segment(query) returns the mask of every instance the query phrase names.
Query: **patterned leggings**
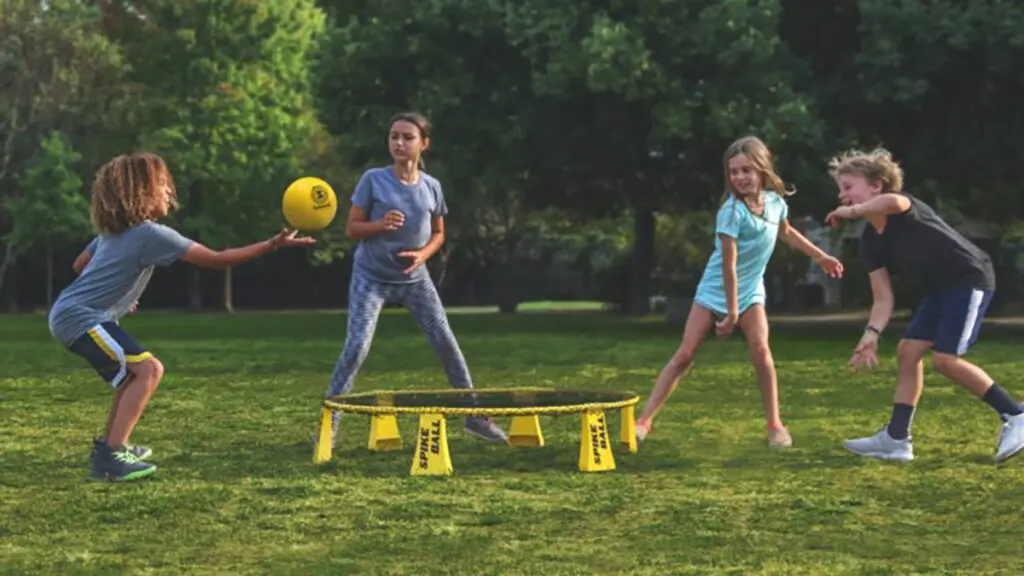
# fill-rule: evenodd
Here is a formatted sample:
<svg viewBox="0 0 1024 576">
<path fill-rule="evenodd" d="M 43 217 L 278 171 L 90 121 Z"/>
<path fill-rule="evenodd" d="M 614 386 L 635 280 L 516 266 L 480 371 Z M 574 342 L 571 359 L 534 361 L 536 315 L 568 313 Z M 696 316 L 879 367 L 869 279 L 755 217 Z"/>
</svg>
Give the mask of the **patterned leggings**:
<svg viewBox="0 0 1024 576">
<path fill-rule="evenodd" d="M 404 284 L 381 283 L 353 273 L 349 297 L 348 320 L 348 331 L 344 348 L 336 364 L 327 395 L 331 396 L 351 392 L 356 374 L 368 355 L 380 312 L 387 302 L 399 302 L 409 310 L 425 334 L 430 344 L 440 359 L 450 385 L 454 388 L 468 389 L 473 388 L 467 364 L 450 327 L 439 295 L 429 276 L 420 281 Z M 336 420 L 341 414 L 335 411 Z"/>
</svg>

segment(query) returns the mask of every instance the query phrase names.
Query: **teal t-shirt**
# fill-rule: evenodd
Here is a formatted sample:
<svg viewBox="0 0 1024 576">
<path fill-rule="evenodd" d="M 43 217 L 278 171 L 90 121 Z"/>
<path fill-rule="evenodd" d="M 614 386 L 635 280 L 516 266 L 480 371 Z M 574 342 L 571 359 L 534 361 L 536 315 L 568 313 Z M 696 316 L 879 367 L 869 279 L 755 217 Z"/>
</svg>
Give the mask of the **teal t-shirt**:
<svg viewBox="0 0 1024 576">
<path fill-rule="evenodd" d="M 720 234 L 737 239 L 737 258 L 736 262 L 738 310 L 741 314 L 753 304 L 765 304 L 766 294 L 763 278 L 768 263 L 773 253 L 781 223 L 788 218 L 788 207 L 782 196 L 772 191 L 764 191 L 764 211 L 762 215 L 756 215 L 749 210 L 745 203 L 731 195 L 723 204 L 716 215 L 715 248 L 707 263 L 695 297 L 695 302 L 719 315 L 725 315 L 727 311 L 722 265 L 722 250 Z"/>
</svg>

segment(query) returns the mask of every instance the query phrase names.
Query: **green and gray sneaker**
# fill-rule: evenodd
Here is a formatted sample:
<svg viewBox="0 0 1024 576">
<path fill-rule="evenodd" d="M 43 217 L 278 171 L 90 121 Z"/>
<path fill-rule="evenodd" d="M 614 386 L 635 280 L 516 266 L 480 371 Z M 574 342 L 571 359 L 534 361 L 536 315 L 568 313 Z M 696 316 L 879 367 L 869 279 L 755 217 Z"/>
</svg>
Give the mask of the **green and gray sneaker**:
<svg viewBox="0 0 1024 576">
<path fill-rule="evenodd" d="M 137 458 L 140 460 L 145 460 L 152 456 L 153 451 L 149 447 L 141 445 L 136 445 L 129 443 L 126 445 L 126 449 L 130 452 Z M 105 445 L 105 440 L 100 438 L 94 438 L 94 447 L 93 451 L 95 454 L 96 446 L 101 445 Z"/>
<path fill-rule="evenodd" d="M 156 465 L 144 462 L 128 448 L 114 449 L 105 443 L 95 442 L 91 459 L 91 475 L 94 480 L 117 481 L 130 481 L 146 477 L 156 471 Z"/>
<path fill-rule="evenodd" d="M 148 447 L 140 445 L 129 444 L 126 445 L 126 449 L 134 455 L 137 459 L 141 460 L 145 460 L 152 455 L 152 450 Z"/>
</svg>

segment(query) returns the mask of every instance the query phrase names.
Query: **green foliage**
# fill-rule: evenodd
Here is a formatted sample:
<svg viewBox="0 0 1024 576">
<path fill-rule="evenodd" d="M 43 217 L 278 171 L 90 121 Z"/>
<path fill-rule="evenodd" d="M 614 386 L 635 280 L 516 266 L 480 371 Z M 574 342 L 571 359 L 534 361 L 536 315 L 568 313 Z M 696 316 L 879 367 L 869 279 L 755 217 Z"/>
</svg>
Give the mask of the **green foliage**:
<svg viewBox="0 0 1024 576">
<path fill-rule="evenodd" d="M 1000 243 L 1004 253 L 1016 272 L 1020 274 L 1024 275 L 1024 221 L 1018 220 L 1011 225 L 1007 226 L 1001 238 Z"/>
<path fill-rule="evenodd" d="M 97 120 L 104 117 L 119 89 L 115 86 L 122 64 L 120 52 L 101 32 L 98 9 L 78 0 L 57 0 L 46 2 L 27 0 L 3 0 L 0 4 L 0 92 L 0 195 L 11 191 L 3 186 L 5 177 L 22 172 L 22 163 L 34 154 L 38 144 L 50 131 L 59 128 L 98 128 Z"/>
<path fill-rule="evenodd" d="M 710 212 L 694 211 L 677 215 L 664 213 L 657 214 L 657 229 L 655 254 L 657 259 L 654 273 L 660 293 L 676 297 L 692 295 L 703 273 L 704 266 L 714 246 L 714 234 L 715 214 Z"/>
<path fill-rule="evenodd" d="M 183 2 L 167 0 L 146 3 L 142 14 L 124 34 L 133 65 L 133 80 L 139 84 L 147 103 L 142 144 L 165 155 L 173 169 L 185 208 L 180 216 L 182 227 L 200 240 L 220 246 L 251 240 L 254 235 L 270 234 L 280 223 L 280 195 L 289 181 L 299 175 L 319 129 L 311 93 L 311 67 L 326 26 L 324 14 L 309 0 L 293 0 L 265 3 L 242 0 Z"/>
<path fill-rule="evenodd" d="M 56 248 L 72 241 L 78 241 L 88 235 L 90 228 L 88 199 L 82 194 L 82 181 L 74 166 L 81 160 L 81 155 L 73 149 L 65 137 L 58 132 L 52 132 L 43 141 L 37 155 L 31 159 L 24 172 L 18 179 L 19 194 L 7 199 L 2 205 L 13 220 L 12 228 L 3 240 L 15 247 L 14 255 L 21 255 L 35 248 Z"/>
<path fill-rule="evenodd" d="M 1024 202 L 1015 184 L 1024 178 L 1024 165 L 1018 161 L 1020 134 L 1024 126 L 1024 109 L 1018 103 L 1024 83 L 1019 64 L 1024 58 L 1024 5 L 1014 0 L 991 0 L 983 2 L 962 2 L 955 0 L 858 1 L 855 8 L 817 14 L 815 26 L 835 31 L 831 34 L 818 34 L 813 27 L 802 32 L 795 26 L 788 36 L 800 40 L 798 50 L 811 58 L 824 57 L 816 74 L 819 87 L 818 96 L 833 131 L 849 136 L 837 145 L 869 147 L 884 145 L 892 151 L 905 167 L 907 189 L 930 199 L 962 200 L 970 215 L 1003 223 L 1024 211 Z M 800 37 L 812 33 L 818 40 Z"/>
<path fill-rule="evenodd" d="M 686 284 L 690 228 L 674 220 L 713 209 L 722 190 L 721 152 L 730 141 L 747 133 L 762 136 L 776 154 L 780 173 L 800 190 L 790 201 L 793 215 L 820 218 L 835 202 L 835 187 L 824 172 L 824 161 L 841 148 L 885 145 L 905 167 L 907 187 L 952 217 L 1009 225 L 1024 209 L 1019 142 L 1023 127 L 1024 4 L 1016 0 L 837 0 L 830 2 L 719 0 L 424 0 L 283 0 L 275 3 L 246 0 L 112 0 L 103 2 L 0 0 L 0 198 L 0 237 L 15 238 L 9 206 L 33 205 L 17 181 L 45 137 L 56 129 L 82 157 L 76 164 L 83 180 L 111 155 L 142 147 L 157 151 L 171 162 L 185 208 L 171 218 L 185 232 L 217 247 L 264 237 L 282 224 L 279 207 L 284 186 L 299 175 L 317 175 L 331 181 L 344 205 L 361 170 L 389 162 L 384 137 L 390 115 L 417 108 L 436 123 L 426 168 L 443 182 L 451 208 L 448 225 L 453 264 L 487 275 L 511 262 L 541 256 L 585 266 L 581 243 L 595 242 L 597 254 L 616 254 L 610 267 L 626 273 L 651 261 L 649 233 L 636 238 L 639 253 L 627 258 L 596 238 L 551 232 L 549 213 L 585 229 L 597 222 L 659 213 L 654 266 L 659 282 Z M 324 265 L 350 255 L 353 243 L 343 237 L 344 206 L 337 226 L 321 234 L 312 261 Z M 0 262 L 0 285 L 8 262 Z"/>
</svg>

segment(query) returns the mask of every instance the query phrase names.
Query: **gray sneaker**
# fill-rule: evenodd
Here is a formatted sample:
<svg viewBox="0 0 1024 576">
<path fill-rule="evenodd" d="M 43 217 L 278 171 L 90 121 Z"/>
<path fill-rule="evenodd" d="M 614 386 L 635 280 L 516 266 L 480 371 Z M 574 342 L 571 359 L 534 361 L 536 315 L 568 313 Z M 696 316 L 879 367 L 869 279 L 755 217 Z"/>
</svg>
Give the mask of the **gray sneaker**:
<svg viewBox="0 0 1024 576">
<path fill-rule="evenodd" d="M 1024 413 L 1013 416 L 1007 416 L 1005 421 L 1000 431 L 997 443 L 997 452 L 995 456 L 996 463 L 1002 463 L 1024 451 Z"/>
<path fill-rule="evenodd" d="M 508 438 L 505 432 L 503 431 L 488 418 L 478 417 L 467 417 L 465 424 L 465 431 L 470 434 L 484 440 L 496 442 L 507 442 Z"/>
<path fill-rule="evenodd" d="M 914 460 L 911 437 L 901 440 L 893 439 L 885 428 L 872 436 L 844 441 L 844 447 L 853 452 L 862 456 L 891 461 L 908 462 Z"/>
</svg>

